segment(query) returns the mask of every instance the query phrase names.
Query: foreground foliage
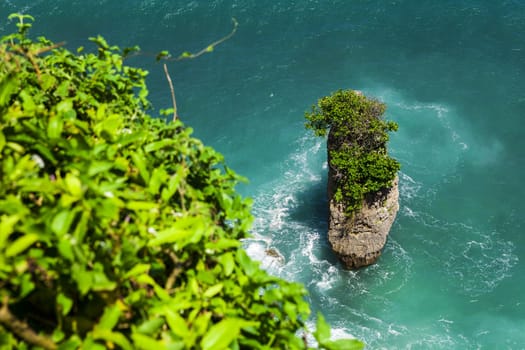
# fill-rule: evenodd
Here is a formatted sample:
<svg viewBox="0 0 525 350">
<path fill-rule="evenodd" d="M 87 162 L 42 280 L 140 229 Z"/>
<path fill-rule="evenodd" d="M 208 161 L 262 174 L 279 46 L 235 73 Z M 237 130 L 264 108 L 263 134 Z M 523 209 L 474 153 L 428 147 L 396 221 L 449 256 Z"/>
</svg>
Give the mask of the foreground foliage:
<svg viewBox="0 0 525 350">
<path fill-rule="evenodd" d="M 125 66 L 119 48 L 109 45 L 100 37 L 90 39 L 99 47 L 96 54 L 73 53 L 44 38 L 33 41 L 27 38 L 29 16 L 17 15 L 19 32 L 1 38 L 0 50 L 0 348 L 7 349 L 43 348 L 48 349 L 222 349 L 226 348 L 301 349 L 309 346 L 297 333 L 306 332 L 304 323 L 309 313 L 304 287 L 269 275 L 247 256 L 239 240 L 247 236 L 251 220 L 249 201 L 240 197 L 233 188 L 241 178 L 225 166 L 221 155 L 191 136 L 191 130 L 178 121 L 167 124 L 160 118 L 152 118 L 145 113 L 148 107 L 145 71 Z M 313 334 L 322 349 L 359 349 L 363 344 L 352 340 L 330 341 L 330 329 L 319 315 L 317 331 Z"/>
<path fill-rule="evenodd" d="M 345 203 L 349 214 L 362 206 L 363 201 L 368 194 L 373 194 L 382 189 L 390 187 L 400 168 L 399 162 L 388 156 L 386 145 L 389 139 L 388 132 L 396 131 L 398 127 L 395 122 L 383 120 L 385 105 L 376 100 L 368 98 L 361 93 L 353 90 L 339 90 L 331 95 L 321 98 L 311 111 L 306 113 L 306 128 L 312 129 L 317 136 L 328 136 L 328 163 L 336 181 L 336 188 L 334 192 L 335 201 Z"/>
</svg>

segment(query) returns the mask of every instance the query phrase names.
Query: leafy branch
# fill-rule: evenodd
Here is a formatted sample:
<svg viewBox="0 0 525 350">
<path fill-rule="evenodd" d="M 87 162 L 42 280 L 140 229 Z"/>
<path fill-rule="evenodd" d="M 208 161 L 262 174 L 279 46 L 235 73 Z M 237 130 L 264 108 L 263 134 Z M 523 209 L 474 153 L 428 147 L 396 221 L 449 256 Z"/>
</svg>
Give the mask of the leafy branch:
<svg viewBox="0 0 525 350">
<path fill-rule="evenodd" d="M 16 316 L 11 313 L 8 307 L 8 298 L 9 297 L 5 296 L 2 302 L 2 306 L 0 308 L 0 325 L 1 325 L 21 339 L 28 343 L 42 348 L 48 350 L 53 350 L 57 349 L 57 345 L 50 339 L 44 336 L 37 334 L 28 324 L 24 322 L 19 320 Z"/>
<path fill-rule="evenodd" d="M 0 341 L 1 349 L 41 348 L 46 349 L 197 349 L 207 350 L 232 348 L 307 349 L 308 345 L 296 335 L 307 331 L 305 322 L 310 312 L 302 285 L 271 276 L 247 255 L 240 240 L 248 236 L 252 218 L 249 202 L 236 192 L 235 185 L 243 179 L 227 168 L 221 155 L 191 135 L 191 130 L 179 120 L 169 123 L 146 113 L 149 103 L 144 70 L 124 65 L 120 48 L 109 45 L 101 36 L 90 39 L 98 45 L 98 53 L 75 54 L 60 46 L 43 55 L 35 54 L 54 45 L 44 37 L 35 42 L 24 34 L 31 25 L 21 20 L 18 33 L 0 38 L 0 239 Z M 349 349 L 343 344 L 330 342 L 325 330 L 317 336 L 320 348 L 332 350 Z M 214 42 L 212 46 L 227 40 L 232 34 Z M 39 82 L 34 64 L 41 73 Z"/>
</svg>

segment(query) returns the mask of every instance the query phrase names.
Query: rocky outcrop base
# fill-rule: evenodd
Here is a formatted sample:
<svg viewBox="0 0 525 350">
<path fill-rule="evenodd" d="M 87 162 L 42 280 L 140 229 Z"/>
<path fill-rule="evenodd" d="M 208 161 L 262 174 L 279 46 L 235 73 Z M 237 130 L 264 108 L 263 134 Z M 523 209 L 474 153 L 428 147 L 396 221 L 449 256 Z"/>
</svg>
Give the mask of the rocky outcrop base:
<svg viewBox="0 0 525 350">
<path fill-rule="evenodd" d="M 379 257 L 386 242 L 387 236 L 394 221 L 399 207 L 398 198 L 399 200 L 398 178 L 395 178 L 392 187 L 378 192 L 364 200 L 362 208 L 350 216 L 346 214 L 344 205 L 334 201 L 332 191 L 334 184 L 330 179 L 328 187 L 330 213 L 328 238 L 334 252 L 348 269 L 355 269 L 375 263 Z"/>
</svg>

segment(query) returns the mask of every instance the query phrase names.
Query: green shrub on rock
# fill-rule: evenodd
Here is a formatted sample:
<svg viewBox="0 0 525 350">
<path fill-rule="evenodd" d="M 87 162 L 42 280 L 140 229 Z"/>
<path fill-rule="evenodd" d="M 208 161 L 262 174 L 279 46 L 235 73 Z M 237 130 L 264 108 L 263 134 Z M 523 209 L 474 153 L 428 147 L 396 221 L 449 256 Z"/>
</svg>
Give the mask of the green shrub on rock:
<svg viewBox="0 0 525 350">
<path fill-rule="evenodd" d="M 317 136 L 328 136 L 328 161 L 331 174 L 336 181 L 334 195 L 336 202 L 344 202 L 349 213 L 360 208 L 366 195 L 375 193 L 382 189 L 391 187 L 394 180 L 400 168 L 399 162 L 388 156 L 386 146 L 389 139 L 388 132 L 396 131 L 398 126 L 395 122 L 383 120 L 383 115 L 386 109 L 384 104 L 376 100 L 368 98 L 358 91 L 350 90 L 339 90 L 331 95 L 321 98 L 316 106 L 312 107 L 311 112 L 306 113 L 306 128 L 313 130 Z"/>
<path fill-rule="evenodd" d="M 191 136 L 191 130 L 178 121 L 166 123 L 160 118 L 151 118 L 146 111 L 149 106 L 145 81 L 146 71 L 123 65 L 123 56 L 117 47 L 109 45 L 100 37 L 90 39 L 99 47 L 97 53 L 83 53 L 82 48 L 75 54 L 44 38 L 32 41 L 25 34 L 29 27 L 30 16 L 17 15 L 19 32 L 0 38 L 0 348 L 5 349 L 242 349 L 252 348 L 299 349 L 309 346 L 297 334 L 305 331 L 305 321 L 309 313 L 304 287 L 269 275 L 247 256 L 239 240 L 247 236 L 251 221 L 249 201 L 240 197 L 233 187 L 242 179 L 225 166 L 222 156 Z M 334 342 L 329 340 L 329 330 L 320 317 L 318 330 L 314 335 L 322 348 L 333 349 L 361 348 L 362 344 L 354 340 Z"/>
</svg>

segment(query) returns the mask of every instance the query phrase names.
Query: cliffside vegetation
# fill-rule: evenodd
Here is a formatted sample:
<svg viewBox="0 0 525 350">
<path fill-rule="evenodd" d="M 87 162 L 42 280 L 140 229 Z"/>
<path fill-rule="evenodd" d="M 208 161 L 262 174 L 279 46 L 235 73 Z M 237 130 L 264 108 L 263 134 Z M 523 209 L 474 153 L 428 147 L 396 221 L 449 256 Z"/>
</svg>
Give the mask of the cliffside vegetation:
<svg viewBox="0 0 525 350">
<path fill-rule="evenodd" d="M 0 348 L 5 349 L 261 349 L 308 349 L 305 321 L 309 313 L 304 287 L 269 275 L 247 256 L 239 240 L 247 236 L 251 221 L 250 202 L 237 194 L 234 187 L 242 179 L 226 166 L 222 156 L 190 135 L 192 131 L 177 120 L 168 124 L 162 119 L 175 112 L 169 109 L 156 119 L 147 114 L 149 106 L 144 70 L 123 65 L 123 55 L 130 52 L 107 44 L 102 37 L 90 38 L 97 46 L 96 53 L 72 52 L 44 38 L 33 41 L 26 36 L 31 16 L 14 15 L 19 31 L 0 38 Z M 330 329 L 319 314 L 316 331 L 312 334 L 323 349 L 361 349 L 362 343 L 352 340 L 330 341 Z"/>
<path fill-rule="evenodd" d="M 383 117 L 386 107 L 382 102 L 368 98 L 359 92 L 352 90 L 339 90 L 331 95 L 321 98 L 306 115 L 306 127 L 313 130 L 317 136 L 328 136 L 328 161 L 332 176 L 337 181 L 334 195 L 335 201 L 345 203 L 348 213 L 360 208 L 365 197 L 382 189 L 390 187 L 400 167 L 399 163 L 388 155 L 386 146 L 389 139 L 389 132 L 397 130 L 397 123 L 390 121 L 385 121 Z"/>
</svg>

